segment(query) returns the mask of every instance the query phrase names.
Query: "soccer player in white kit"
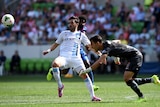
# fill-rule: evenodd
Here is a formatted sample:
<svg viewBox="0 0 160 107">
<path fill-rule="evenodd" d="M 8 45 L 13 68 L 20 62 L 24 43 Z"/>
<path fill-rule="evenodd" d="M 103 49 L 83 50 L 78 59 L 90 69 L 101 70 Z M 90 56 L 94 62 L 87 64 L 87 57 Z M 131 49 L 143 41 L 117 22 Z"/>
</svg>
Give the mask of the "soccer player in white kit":
<svg viewBox="0 0 160 107">
<path fill-rule="evenodd" d="M 59 68 L 62 67 L 73 68 L 73 70 L 79 74 L 80 72 L 81 71 L 86 69 L 83 62 L 81 58 L 80 51 L 80 46 L 82 42 L 86 47 L 88 50 L 90 47 L 90 42 L 88 38 L 85 34 L 80 31 L 78 31 L 79 19 L 78 17 L 74 16 L 73 16 L 69 18 L 68 22 L 68 26 L 69 30 L 62 31 L 59 36 L 55 43 L 47 50 L 45 50 L 43 51 L 43 55 L 45 55 L 50 52 L 57 48 L 56 47 L 60 45 L 59 55 L 52 63 L 52 72 L 48 72 L 47 76 L 47 80 L 51 80 L 53 75 L 58 85 L 58 96 L 62 98 L 64 86 L 62 83 L 60 75 L 60 71 Z M 94 93 L 93 86 L 93 85 L 88 75 L 89 74 L 83 74 L 79 76 L 84 80 L 84 81 L 90 93 L 91 99 L 91 101 L 101 101 L 101 98 L 96 97 Z"/>
</svg>

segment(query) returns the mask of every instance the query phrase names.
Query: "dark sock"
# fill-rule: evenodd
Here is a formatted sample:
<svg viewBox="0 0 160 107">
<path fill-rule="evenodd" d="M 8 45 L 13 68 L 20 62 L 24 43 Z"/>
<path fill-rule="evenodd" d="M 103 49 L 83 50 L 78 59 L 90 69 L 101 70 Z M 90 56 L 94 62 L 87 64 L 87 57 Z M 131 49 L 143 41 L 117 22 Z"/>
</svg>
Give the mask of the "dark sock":
<svg viewBox="0 0 160 107">
<path fill-rule="evenodd" d="M 92 71 L 88 73 L 89 76 L 92 82 L 93 85 L 94 83 L 94 76 Z"/>
<path fill-rule="evenodd" d="M 136 78 L 134 79 L 137 84 L 140 85 L 147 83 L 151 83 L 152 81 L 152 79 L 150 78 Z"/>
<path fill-rule="evenodd" d="M 130 80 L 125 83 L 129 86 L 130 86 L 133 91 L 141 98 L 143 98 L 143 94 L 142 93 L 138 87 L 138 85 L 134 80 Z"/>
</svg>

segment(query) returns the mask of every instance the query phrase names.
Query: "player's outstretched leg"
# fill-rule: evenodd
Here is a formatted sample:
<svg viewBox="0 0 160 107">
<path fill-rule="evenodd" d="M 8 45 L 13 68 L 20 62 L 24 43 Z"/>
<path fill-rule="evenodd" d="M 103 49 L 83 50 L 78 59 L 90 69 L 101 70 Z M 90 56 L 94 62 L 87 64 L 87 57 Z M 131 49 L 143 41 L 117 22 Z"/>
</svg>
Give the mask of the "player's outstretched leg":
<svg viewBox="0 0 160 107">
<path fill-rule="evenodd" d="M 156 75 L 151 76 L 153 77 L 147 78 L 134 78 L 135 82 L 139 85 L 140 85 L 148 83 L 153 83 L 157 85 L 160 85 L 160 81 L 158 76 Z"/>
</svg>

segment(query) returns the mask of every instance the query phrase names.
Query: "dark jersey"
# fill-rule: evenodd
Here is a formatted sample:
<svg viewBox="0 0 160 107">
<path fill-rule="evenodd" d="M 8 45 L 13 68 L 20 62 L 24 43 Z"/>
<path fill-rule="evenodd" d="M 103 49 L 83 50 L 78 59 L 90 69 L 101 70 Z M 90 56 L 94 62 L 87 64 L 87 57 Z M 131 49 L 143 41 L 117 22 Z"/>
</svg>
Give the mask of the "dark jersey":
<svg viewBox="0 0 160 107">
<path fill-rule="evenodd" d="M 127 59 L 133 57 L 134 57 L 138 54 L 141 54 L 139 50 L 135 48 L 128 45 L 126 45 L 122 44 L 109 41 L 105 41 L 103 44 L 104 48 L 105 49 L 101 52 L 104 53 L 108 54 L 108 56 L 113 56 Z"/>
</svg>

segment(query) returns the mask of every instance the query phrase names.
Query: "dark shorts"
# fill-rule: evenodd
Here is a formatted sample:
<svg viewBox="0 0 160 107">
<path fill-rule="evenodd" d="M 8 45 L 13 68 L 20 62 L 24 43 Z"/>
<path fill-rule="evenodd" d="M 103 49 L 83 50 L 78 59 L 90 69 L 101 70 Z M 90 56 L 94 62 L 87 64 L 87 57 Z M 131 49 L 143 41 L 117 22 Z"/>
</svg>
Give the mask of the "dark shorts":
<svg viewBox="0 0 160 107">
<path fill-rule="evenodd" d="M 139 71 L 142 65 L 143 59 L 143 58 L 142 54 L 139 52 L 137 52 L 135 56 L 128 59 L 128 64 L 126 66 L 125 71 L 129 71 L 134 72 L 135 76 L 136 76 Z"/>
</svg>

